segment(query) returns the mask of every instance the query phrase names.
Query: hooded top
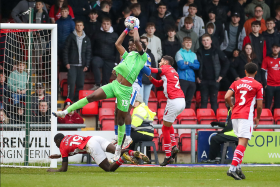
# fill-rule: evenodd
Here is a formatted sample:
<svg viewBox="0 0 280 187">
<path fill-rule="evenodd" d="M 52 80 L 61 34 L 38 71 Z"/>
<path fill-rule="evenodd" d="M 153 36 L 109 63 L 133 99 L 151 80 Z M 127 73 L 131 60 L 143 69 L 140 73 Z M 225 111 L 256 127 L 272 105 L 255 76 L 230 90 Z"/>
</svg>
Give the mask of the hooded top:
<svg viewBox="0 0 280 187">
<path fill-rule="evenodd" d="M 82 66 L 82 56 L 81 58 L 82 52 L 82 46 L 83 38 L 86 36 L 84 30 L 82 36 L 78 36 L 76 30 L 73 31 L 73 32 L 76 37 L 77 41 L 78 50 L 79 54 L 79 65 Z"/>
<path fill-rule="evenodd" d="M 220 48 L 219 41 L 218 37 L 215 35 L 216 30 L 216 26 L 215 23 L 211 22 L 208 22 L 206 25 L 205 30 L 205 34 L 209 34 L 211 37 L 212 41 L 212 46 L 217 47 L 215 48 Z M 214 26 L 214 30 L 212 34 L 210 34 L 208 33 L 207 28 L 208 25 L 212 23 Z M 199 40 L 200 46 L 204 46 L 202 44 L 202 37 L 200 37 Z"/>
<path fill-rule="evenodd" d="M 176 33 L 176 37 L 179 41 L 181 43 L 183 42 L 183 38 L 186 37 L 190 37 L 192 40 L 192 44 L 191 51 L 196 52 L 199 47 L 199 39 L 197 35 L 193 30 L 194 29 L 187 30 L 186 28 L 182 28 L 179 32 Z"/>
</svg>

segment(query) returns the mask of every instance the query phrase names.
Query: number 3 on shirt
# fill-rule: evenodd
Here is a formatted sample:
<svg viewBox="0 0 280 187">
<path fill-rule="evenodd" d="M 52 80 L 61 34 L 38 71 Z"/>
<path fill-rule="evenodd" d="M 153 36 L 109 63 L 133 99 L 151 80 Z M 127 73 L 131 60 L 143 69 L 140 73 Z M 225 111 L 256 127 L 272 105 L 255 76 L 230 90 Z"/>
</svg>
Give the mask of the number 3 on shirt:
<svg viewBox="0 0 280 187">
<path fill-rule="evenodd" d="M 83 140 L 83 137 L 79 136 L 76 136 L 74 137 L 72 142 L 70 142 L 70 146 L 72 146 L 72 144 L 74 144 L 78 145 L 81 143 L 79 142 L 74 142 L 76 141 Z"/>
<path fill-rule="evenodd" d="M 247 91 L 242 91 L 241 89 L 240 93 L 242 94 L 240 98 L 242 101 L 238 104 L 240 105 L 244 105 L 246 101 L 245 97 L 244 96 L 246 95 Z"/>
<path fill-rule="evenodd" d="M 179 82 L 179 78 L 178 77 L 174 75 L 174 79 L 175 78 L 178 80 L 175 86 L 175 88 L 176 88 L 180 89 Z"/>
</svg>

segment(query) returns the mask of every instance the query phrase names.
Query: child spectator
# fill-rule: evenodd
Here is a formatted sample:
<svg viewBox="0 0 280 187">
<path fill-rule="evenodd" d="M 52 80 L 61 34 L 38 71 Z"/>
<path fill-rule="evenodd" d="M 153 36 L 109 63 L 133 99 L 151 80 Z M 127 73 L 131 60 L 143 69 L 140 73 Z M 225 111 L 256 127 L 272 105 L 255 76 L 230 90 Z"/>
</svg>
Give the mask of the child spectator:
<svg viewBox="0 0 280 187">
<path fill-rule="evenodd" d="M 0 109 L 0 124 L 9 124 L 9 119 L 6 115 L 4 110 L 2 109 Z"/>
<path fill-rule="evenodd" d="M 245 7 L 245 13 L 248 17 L 249 19 L 253 17 L 254 17 L 254 11 L 256 6 L 258 5 L 262 7 L 263 7 L 263 19 L 265 19 L 265 20 L 270 17 L 270 9 L 268 5 L 266 4 L 264 0 L 253 0 L 252 2 Z"/>
<path fill-rule="evenodd" d="M 44 4 L 43 0 L 36 0 L 36 4 L 33 17 L 33 23 L 50 23 L 50 21 L 47 11 L 43 10 Z"/>
<path fill-rule="evenodd" d="M 274 27 L 275 29 L 275 23 L 273 18 L 269 18 L 267 19 L 266 20 L 266 24 L 267 30 L 262 33 L 263 36 L 266 42 L 267 51 L 266 55 L 270 55 L 272 52 L 272 45 L 274 44 L 278 44 L 276 43 L 280 44 L 280 35 L 277 29 L 275 31 Z"/>
<path fill-rule="evenodd" d="M 173 57 L 171 58 L 175 59 L 175 54 L 176 56 L 177 51 L 179 51 L 181 47 L 181 43 L 179 43 L 175 37 L 176 34 L 175 27 L 171 27 L 169 28 L 167 33 L 168 37 L 164 42 L 163 40 L 162 46 L 162 50 L 163 56 L 167 55 Z M 177 63 L 174 63 L 173 66 L 174 69 L 177 69 Z"/>
<path fill-rule="evenodd" d="M 98 89 L 101 85 L 101 75 L 100 68 L 102 68 L 102 85 L 106 85 L 110 82 L 110 78 L 112 74 L 112 71 L 115 65 L 116 59 L 120 57 L 117 55 L 117 51 L 115 47 L 115 43 L 118 39 L 118 35 L 113 31 L 112 24 L 110 18 L 106 17 L 104 17 L 101 26 L 101 30 L 98 31 L 95 36 L 92 44 L 93 48 L 93 57 L 91 61 L 91 66 L 93 74 L 94 74 L 95 84 L 92 90 L 94 90 Z"/>
<path fill-rule="evenodd" d="M 161 40 L 156 36 L 154 34 L 156 30 L 155 25 L 153 22 L 148 22 L 146 25 L 146 29 L 145 29 L 147 33 L 143 34 L 143 36 L 145 36 L 149 39 L 149 43 L 148 47 L 151 51 L 155 58 L 155 60 L 158 68 L 158 64 L 157 62 L 161 59 L 162 55 L 162 51 Z"/>
<path fill-rule="evenodd" d="M 196 15 L 197 11 L 197 5 L 195 4 L 190 4 L 189 7 L 189 18 L 190 16 L 193 20 L 194 25 L 193 28 L 194 32 L 199 36 L 197 37 L 201 37 L 205 32 L 204 23 L 202 19 L 201 17 L 200 19 L 200 17 Z M 179 32 L 181 28 L 182 27 L 184 26 L 184 21 L 186 17 L 182 17 L 180 21 L 180 23 L 178 27 Z"/>
<path fill-rule="evenodd" d="M 68 98 L 72 99 L 73 100 L 78 100 L 78 95 L 80 90 L 82 90 L 84 85 L 85 73 L 88 69 L 90 64 L 91 56 L 91 44 L 90 40 L 85 34 L 83 30 L 84 28 L 84 23 L 81 21 L 76 21 L 75 29 L 67 38 L 65 42 L 63 57 L 63 63 L 68 70 Z M 76 90 L 74 94 L 75 87 L 75 83 L 76 85 Z"/>
<path fill-rule="evenodd" d="M 192 45 L 192 41 L 190 37 L 184 37 L 183 40 L 182 47 L 176 54 L 175 60 L 178 66 L 177 71 L 179 75 L 179 80 L 182 91 L 183 90 L 185 97 L 186 104 L 185 108 L 190 108 L 192 99 L 196 90 L 195 75 L 195 74 L 194 70 L 198 70 L 199 69 L 200 63 L 198 62 L 196 54 L 190 50 Z"/>
<path fill-rule="evenodd" d="M 60 118 L 60 117 L 57 119 L 59 124 L 84 124 L 84 120 L 83 119 L 76 111 L 72 111 L 72 112 L 67 114 L 64 118 Z M 68 98 L 67 98 L 64 103 L 64 107 L 63 110 L 65 110 L 72 104 L 74 103 Z"/>
<path fill-rule="evenodd" d="M 50 17 L 52 23 L 54 23 L 62 16 L 61 12 L 62 14 L 62 7 L 68 7 L 68 8 L 69 13 L 67 14 L 71 16 L 71 19 L 75 19 L 72 7 L 69 4 L 68 6 L 68 1 L 66 0 L 56 0 L 56 3 L 55 4 L 51 6 L 49 13 L 49 17 Z"/>
<path fill-rule="evenodd" d="M 0 72 L 0 109 L 6 108 L 5 107 L 6 102 L 7 104 L 7 89 L 8 89 L 7 87 L 5 74 L 2 72 Z"/>
<path fill-rule="evenodd" d="M 191 51 L 196 52 L 198 50 L 199 46 L 199 40 L 198 35 L 194 32 L 192 28 L 193 26 L 193 19 L 189 17 L 186 17 L 184 21 L 184 28 L 183 28 L 179 31 L 176 34 L 176 38 L 178 39 L 180 43 L 183 43 L 183 38 L 188 37 L 189 37 L 193 40 L 192 41 Z"/>
<path fill-rule="evenodd" d="M 265 31 L 267 30 L 265 23 L 265 20 L 263 18 L 263 7 L 259 5 L 258 4 L 255 8 L 255 13 L 253 18 L 249 19 L 245 22 L 244 27 L 246 32 L 246 36 L 248 36 L 252 31 L 251 25 L 253 23 L 251 22 L 258 21 L 261 23 L 261 29 L 259 31 L 260 34 Z"/>
<path fill-rule="evenodd" d="M 12 107 L 12 112 L 9 114 L 11 115 L 10 118 L 11 119 L 10 122 L 12 124 L 24 124 L 26 123 L 25 118 L 25 107 L 23 103 L 18 103 Z"/>
<path fill-rule="evenodd" d="M 40 100 L 39 103 L 39 107 L 38 105 L 39 110 L 38 113 L 33 113 L 32 120 L 33 123 L 41 124 L 43 123 L 47 123 L 47 124 L 51 123 L 50 120 L 51 116 L 49 108 L 49 103 L 44 100 Z"/>
<path fill-rule="evenodd" d="M 157 12 L 152 15 L 150 19 L 150 23 L 151 22 L 155 23 L 155 29 L 156 27 L 155 35 L 159 37 L 162 41 L 163 40 L 166 38 L 167 28 L 175 25 L 175 22 L 173 18 L 172 17 L 171 13 L 168 11 L 167 10 L 167 5 L 161 2 L 161 3 L 158 4 Z"/>
<path fill-rule="evenodd" d="M 254 21 L 253 23 L 252 21 L 251 28 L 252 32 L 247 36 L 244 38 L 243 45 L 243 49 L 247 43 L 251 43 L 252 45 L 253 51 L 255 52 L 260 63 L 258 66 L 259 70 L 261 67 L 261 63 L 264 57 L 265 59 L 267 52 L 266 42 L 265 39 L 259 32 L 261 29 L 261 22 L 259 21 Z"/>
<path fill-rule="evenodd" d="M 86 22 L 85 25 L 85 30 L 84 28 L 85 33 L 91 40 L 91 42 L 95 34 L 99 29 L 100 31 L 101 24 L 98 20 L 97 22 L 98 14 L 98 13 L 96 9 L 92 9 L 89 14 L 89 18 L 90 18 L 89 22 Z"/>
<path fill-rule="evenodd" d="M 27 73 L 24 71 L 25 69 L 26 64 L 24 62 L 20 61 L 19 61 L 16 67 L 18 67 L 9 75 L 8 80 L 8 88 L 11 92 L 11 97 L 13 100 L 13 104 L 15 104 L 19 103 L 20 99 L 21 99 L 25 100 L 26 92 L 27 77 Z"/>
<path fill-rule="evenodd" d="M 63 55 L 64 45 L 65 41 L 70 34 L 74 31 L 75 27 L 75 22 L 74 22 L 69 14 L 69 7 L 62 7 L 61 10 L 61 17 L 56 21 L 57 27 L 58 33 L 57 31 L 58 39 L 57 41 L 58 45 L 58 54 L 59 60 L 61 60 L 63 59 Z"/>
<path fill-rule="evenodd" d="M 142 13 L 141 6 L 139 3 L 134 3 L 136 4 L 132 4 L 130 7 L 130 9 L 133 15 L 134 16 L 139 19 L 140 22 L 142 26 L 140 27 L 138 31 L 139 31 L 139 34 L 140 36 L 144 34 L 145 32 L 145 26 L 147 23 L 148 19 L 147 15 L 143 12 Z M 122 24 L 124 23 L 122 22 L 121 22 Z"/>
</svg>

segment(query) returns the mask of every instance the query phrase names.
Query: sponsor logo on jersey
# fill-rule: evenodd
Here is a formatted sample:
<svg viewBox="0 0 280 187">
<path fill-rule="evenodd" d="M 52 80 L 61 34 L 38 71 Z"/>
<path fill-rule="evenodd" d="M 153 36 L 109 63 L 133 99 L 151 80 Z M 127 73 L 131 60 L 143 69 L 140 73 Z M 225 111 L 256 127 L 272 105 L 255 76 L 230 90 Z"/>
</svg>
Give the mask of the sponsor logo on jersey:
<svg viewBox="0 0 280 187">
<path fill-rule="evenodd" d="M 274 67 L 271 67 L 275 70 L 280 70 L 280 68 L 277 63 Z"/>
</svg>

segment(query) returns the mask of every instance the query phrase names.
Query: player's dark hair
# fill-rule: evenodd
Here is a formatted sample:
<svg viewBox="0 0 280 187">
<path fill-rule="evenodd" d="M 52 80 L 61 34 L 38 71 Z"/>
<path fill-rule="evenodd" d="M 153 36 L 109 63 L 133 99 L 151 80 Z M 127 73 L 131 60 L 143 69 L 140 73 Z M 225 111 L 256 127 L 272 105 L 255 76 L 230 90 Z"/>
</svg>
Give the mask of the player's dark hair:
<svg viewBox="0 0 280 187">
<path fill-rule="evenodd" d="M 173 58 L 170 56 L 166 55 L 162 57 L 164 60 L 168 61 L 169 65 L 173 66 L 174 62 Z"/>
<path fill-rule="evenodd" d="M 110 2 L 106 1 L 102 1 L 100 4 L 100 8 L 102 9 L 106 7 L 107 5 L 110 6 Z"/>
<path fill-rule="evenodd" d="M 89 15 L 94 14 L 98 14 L 98 11 L 96 9 L 92 9 L 89 14 Z"/>
<path fill-rule="evenodd" d="M 140 41 L 141 44 L 143 49 L 146 49 L 146 47 L 145 43 Z M 129 41 L 129 42 L 133 42 L 134 44 L 134 38 L 130 38 Z"/>
<path fill-rule="evenodd" d="M 64 134 L 60 133 L 59 133 L 55 135 L 54 140 L 55 141 L 60 139 L 61 140 L 65 137 Z"/>
<path fill-rule="evenodd" d="M 191 7 L 193 7 L 197 9 L 197 5 L 193 3 L 189 5 L 189 9 Z"/>
<path fill-rule="evenodd" d="M 248 63 L 245 65 L 245 69 L 249 75 L 250 73 L 251 75 L 255 73 L 258 69 L 257 65 L 254 63 Z"/>
<path fill-rule="evenodd" d="M 261 28 L 261 22 L 259 21 L 254 21 L 251 23 L 251 27 L 257 25 L 259 25 Z"/>
</svg>

